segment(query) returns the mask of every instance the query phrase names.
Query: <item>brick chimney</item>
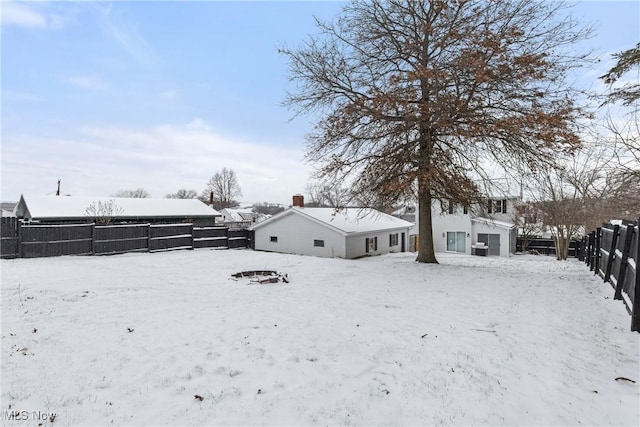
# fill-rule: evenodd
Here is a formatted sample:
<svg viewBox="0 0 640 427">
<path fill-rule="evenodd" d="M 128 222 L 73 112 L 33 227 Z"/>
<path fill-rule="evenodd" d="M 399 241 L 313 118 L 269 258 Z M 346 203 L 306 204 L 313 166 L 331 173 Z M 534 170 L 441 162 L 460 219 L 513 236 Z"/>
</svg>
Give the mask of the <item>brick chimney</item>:
<svg viewBox="0 0 640 427">
<path fill-rule="evenodd" d="M 293 196 L 293 206 L 296 207 L 304 208 L 304 196 L 300 194 L 297 194 Z"/>
<path fill-rule="evenodd" d="M 214 195 L 213 191 L 211 191 L 209 197 L 209 205 L 212 206 L 214 201 Z"/>
</svg>

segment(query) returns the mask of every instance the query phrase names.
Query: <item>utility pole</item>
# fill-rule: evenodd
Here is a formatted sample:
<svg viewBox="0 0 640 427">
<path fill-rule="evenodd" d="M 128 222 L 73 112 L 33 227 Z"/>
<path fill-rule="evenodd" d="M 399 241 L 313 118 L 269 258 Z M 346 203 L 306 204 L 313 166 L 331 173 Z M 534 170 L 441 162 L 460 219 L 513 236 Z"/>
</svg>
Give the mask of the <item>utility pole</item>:
<svg viewBox="0 0 640 427">
<path fill-rule="evenodd" d="M 59 178 L 57 182 L 57 187 L 56 196 L 60 196 L 60 187 L 61 181 Z"/>
</svg>

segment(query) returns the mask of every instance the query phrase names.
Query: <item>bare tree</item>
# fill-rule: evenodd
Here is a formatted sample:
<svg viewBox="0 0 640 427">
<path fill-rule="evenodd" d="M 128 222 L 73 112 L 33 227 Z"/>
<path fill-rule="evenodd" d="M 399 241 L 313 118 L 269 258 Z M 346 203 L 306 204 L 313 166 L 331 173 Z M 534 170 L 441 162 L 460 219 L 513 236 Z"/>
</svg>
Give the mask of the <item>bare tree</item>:
<svg viewBox="0 0 640 427">
<path fill-rule="evenodd" d="M 336 22 L 317 22 L 320 34 L 312 36 L 301 48 L 280 48 L 289 62 L 291 80 L 298 85 L 287 96 L 285 104 L 293 108 L 296 114 L 319 112 L 321 117 L 308 139 L 307 159 L 320 165 L 320 176 L 351 182 L 353 194 L 374 204 L 393 205 L 397 200 L 409 198 L 416 187 L 419 210 L 418 262 L 436 262 L 433 243 L 431 209 L 433 201 L 453 200 L 469 207 L 481 199 L 481 189 L 476 180 L 488 177 L 490 168 L 497 164 L 506 168 L 526 166 L 533 169 L 550 161 L 556 153 L 573 150 L 581 144 L 572 125 L 583 113 L 575 103 L 576 91 L 564 80 L 569 71 L 583 64 L 587 57 L 571 51 L 572 45 L 590 33 L 569 17 L 562 3 L 531 0 L 454 1 L 357 0 L 346 4 Z"/>
<path fill-rule="evenodd" d="M 202 199 L 208 202 L 211 194 L 213 194 L 213 205 L 214 209 L 222 209 L 237 206 L 238 204 L 238 200 L 242 195 L 235 172 L 231 169 L 223 168 L 221 172 L 216 172 L 208 181 L 207 186 L 202 195 Z"/>
<path fill-rule="evenodd" d="M 111 223 L 115 217 L 123 213 L 123 209 L 118 206 L 115 201 L 111 199 L 112 200 L 100 201 L 96 201 L 91 203 L 86 209 L 86 215 L 90 217 L 94 220 L 96 224 L 103 225 L 107 225 Z"/>
<path fill-rule="evenodd" d="M 252 210 L 257 213 L 261 213 L 267 215 L 274 215 L 285 210 L 285 208 L 279 204 L 273 203 L 264 202 L 262 203 L 257 203 L 252 206 Z"/>
<path fill-rule="evenodd" d="M 143 188 L 136 188 L 138 189 L 126 190 L 121 190 L 115 193 L 113 197 L 126 198 L 148 198 L 150 197 L 150 193 L 146 190 Z"/>
<path fill-rule="evenodd" d="M 562 260 L 567 259 L 570 240 L 613 219 L 624 219 L 636 214 L 640 208 L 640 180 L 622 171 L 615 160 L 615 154 L 607 144 L 592 143 L 586 146 L 576 155 L 558 160 L 558 166 L 543 168 L 531 179 L 534 183 L 534 206 L 542 223 L 550 229 L 556 241 L 557 259 Z"/>
<path fill-rule="evenodd" d="M 348 205 L 350 201 L 350 197 L 349 190 L 341 186 L 342 183 L 326 181 L 309 181 L 304 189 L 309 197 L 309 202 L 304 204 L 309 206 L 342 208 Z"/>
<path fill-rule="evenodd" d="M 635 69 L 640 74 L 640 42 L 635 47 L 614 55 L 617 61 L 615 66 L 610 69 L 606 74 L 600 77 L 609 87 L 609 91 L 604 95 L 604 101 L 601 105 L 607 107 L 603 128 L 605 142 L 611 143 L 615 148 L 621 175 L 627 175 L 626 179 L 634 181 L 640 179 L 640 84 L 637 79 L 625 82 L 621 85 L 619 84 L 623 76 Z M 613 104 L 620 104 L 622 108 L 612 112 Z"/>
<path fill-rule="evenodd" d="M 198 197 L 198 195 L 197 191 L 193 189 L 189 190 L 185 189 L 180 189 L 175 193 L 171 193 L 166 195 L 165 198 L 172 199 L 194 199 Z"/>
<path fill-rule="evenodd" d="M 522 203 L 515 206 L 515 217 L 512 219 L 518 228 L 518 236 L 520 236 L 522 252 L 527 251 L 528 247 L 534 239 L 542 234 L 544 230 L 541 211 L 536 203 L 530 202 L 526 203 Z"/>
</svg>

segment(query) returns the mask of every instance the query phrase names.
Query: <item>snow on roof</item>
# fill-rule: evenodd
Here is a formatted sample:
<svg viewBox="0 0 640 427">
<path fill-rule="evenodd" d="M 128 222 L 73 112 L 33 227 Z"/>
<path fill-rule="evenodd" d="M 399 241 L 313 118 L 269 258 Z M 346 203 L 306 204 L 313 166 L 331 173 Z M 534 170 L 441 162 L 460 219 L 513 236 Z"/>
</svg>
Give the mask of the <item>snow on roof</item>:
<svg viewBox="0 0 640 427">
<path fill-rule="evenodd" d="M 246 220 L 242 217 L 240 212 L 236 209 L 229 208 L 225 208 L 221 210 L 221 214 L 223 215 L 225 220 L 230 221 L 241 222 Z"/>
<path fill-rule="evenodd" d="M 100 202 L 104 203 L 113 200 L 114 204 L 118 207 L 120 212 L 113 215 L 114 217 L 129 218 L 154 217 L 206 217 L 221 216 L 218 212 L 197 199 L 132 198 L 94 197 L 59 196 L 39 196 L 23 195 L 16 210 L 17 215 L 21 217 L 27 214 L 33 219 L 50 218 L 84 218 L 88 217 L 87 208 Z"/>
<path fill-rule="evenodd" d="M 298 214 L 312 219 L 332 227 L 345 234 L 371 232 L 373 231 L 413 227 L 414 224 L 370 208 L 344 208 L 336 210 L 335 208 L 307 208 L 293 207 L 253 227 L 258 228 L 283 216 L 291 214 Z"/>
<path fill-rule="evenodd" d="M 495 220 L 490 218 L 486 218 L 478 217 L 476 218 L 472 218 L 472 221 L 474 221 L 482 223 L 489 225 L 493 225 L 501 228 L 505 228 L 510 229 L 515 227 L 515 224 L 508 222 Z"/>
</svg>

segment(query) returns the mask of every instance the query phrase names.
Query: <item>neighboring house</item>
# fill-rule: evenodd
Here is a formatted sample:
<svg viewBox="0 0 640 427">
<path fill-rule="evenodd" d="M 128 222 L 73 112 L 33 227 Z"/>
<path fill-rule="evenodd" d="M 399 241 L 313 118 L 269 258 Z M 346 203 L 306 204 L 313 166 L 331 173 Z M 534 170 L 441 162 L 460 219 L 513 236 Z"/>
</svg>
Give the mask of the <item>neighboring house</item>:
<svg viewBox="0 0 640 427">
<path fill-rule="evenodd" d="M 443 203 L 435 202 L 432 206 L 432 223 L 434 247 L 436 252 L 444 252 L 474 254 L 473 246 L 479 243 L 483 243 L 488 246 L 487 255 L 508 257 L 516 252 L 517 226 L 513 223 L 515 216 L 515 206 L 519 203 L 520 197 L 507 197 L 492 198 L 487 202 L 487 207 L 483 212 L 477 207 L 471 209 L 452 203 Z M 419 228 L 416 222 L 415 234 L 419 234 Z"/>
<path fill-rule="evenodd" d="M 404 206 L 399 208 L 390 214 L 409 222 L 414 223 L 417 221 L 416 216 L 416 206 L 410 205 L 412 206 Z"/>
<path fill-rule="evenodd" d="M 16 202 L 0 202 L 0 210 L 1 214 L 0 215 L 3 217 L 15 217 L 15 208 L 17 204 Z"/>
<path fill-rule="evenodd" d="M 266 215 L 260 213 L 256 213 L 250 208 L 240 208 L 236 209 L 232 208 L 225 208 L 220 211 L 222 216 L 217 220 L 228 227 L 247 228 L 258 223 L 263 221 L 268 218 Z"/>
<path fill-rule="evenodd" d="M 294 196 L 294 206 L 250 228 L 254 231 L 254 249 L 258 250 L 325 257 L 350 259 L 393 252 L 403 252 L 407 250 L 409 232 L 413 224 L 403 220 L 372 209 L 364 208 L 305 208 L 302 196 Z"/>
<path fill-rule="evenodd" d="M 120 198 L 102 197 L 50 196 L 40 196 L 22 195 L 16 207 L 16 216 L 26 221 L 44 224 L 77 223 L 92 222 L 99 218 L 106 218 L 115 223 L 173 223 L 190 222 L 198 226 L 215 226 L 215 220 L 220 214 L 199 200 L 193 199 Z"/>
</svg>

